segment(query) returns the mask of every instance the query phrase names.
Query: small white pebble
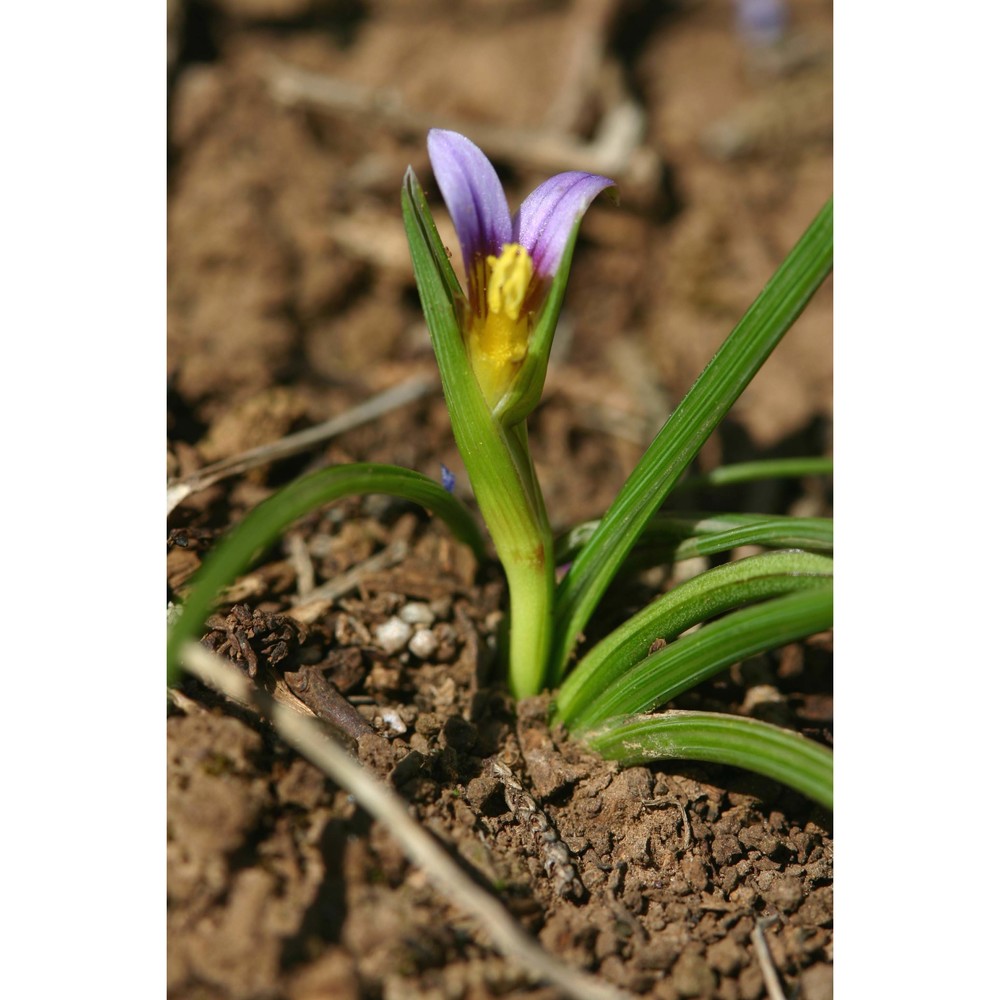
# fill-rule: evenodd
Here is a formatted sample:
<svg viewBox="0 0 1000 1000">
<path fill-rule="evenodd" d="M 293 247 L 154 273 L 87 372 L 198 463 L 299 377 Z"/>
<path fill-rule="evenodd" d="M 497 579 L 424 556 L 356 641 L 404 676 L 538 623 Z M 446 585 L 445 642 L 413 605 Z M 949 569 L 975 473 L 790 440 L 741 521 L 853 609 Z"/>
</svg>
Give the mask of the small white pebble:
<svg viewBox="0 0 1000 1000">
<path fill-rule="evenodd" d="M 435 617 L 433 612 L 427 604 L 420 602 L 409 602 L 402 607 L 399 612 L 399 617 L 405 622 L 412 625 L 421 625 L 428 626 L 434 623 Z"/>
<path fill-rule="evenodd" d="M 391 654 L 401 651 L 406 645 L 413 634 L 413 630 L 411 626 L 397 617 L 394 616 L 375 627 L 374 632 L 376 642 L 387 652 Z"/>
<path fill-rule="evenodd" d="M 410 641 L 408 645 L 409 650 L 416 656 L 422 659 L 426 659 L 433 655 L 437 650 L 438 646 L 438 639 L 431 630 L 424 628 L 417 630 Z"/>
<path fill-rule="evenodd" d="M 783 704 L 786 700 L 784 696 L 775 686 L 766 684 L 758 684 L 747 689 L 741 709 L 749 714 L 756 708 L 762 705 Z"/>
<path fill-rule="evenodd" d="M 383 723 L 393 732 L 399 734 L 405 733 L 407 728 L 397 711 L 390 709 L 382 709 L 380 713 Z"/>
</svg>

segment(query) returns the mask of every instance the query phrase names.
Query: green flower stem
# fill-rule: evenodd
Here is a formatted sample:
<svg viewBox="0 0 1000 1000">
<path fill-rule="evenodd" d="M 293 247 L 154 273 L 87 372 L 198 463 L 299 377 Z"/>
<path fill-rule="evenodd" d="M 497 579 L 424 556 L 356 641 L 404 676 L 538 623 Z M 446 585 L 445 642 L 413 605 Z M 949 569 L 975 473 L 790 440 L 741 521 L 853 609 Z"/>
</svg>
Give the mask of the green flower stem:
<svg viewBox="0 0 1000 1000">
<path fill-rule="evenodd" d="M 652 710 L 722 670 L 750 656 L 802 639 L 831 627 L 833 619 L 833 581 L 820 581 L 814 588 L 772 599 L 731 613 L 675 640 L 664 648 L 646 657 L 589 700 L 574 706 L 572 711 L 564 711 L 564 723 L 575 736 L 578 731 L 594 728 L 609 719 Z"/>
<path fill-rule="evenodd" d="M 543 507 L 538 505 L 535 495 L 537 485 L 527 454 L 521 451 L 517 436 L 496 425 L 496 434 L 475 439 L 467 434 L 469 409 L 465 408 L 451 414 L 457 443 L 462 455 L 479 505 L 506 574 L 510 599 L 509 682 L 513 693 L 518 699 L 536 694 L 544 687 L 551 640 L 554 581 L 552 538 Z"/>
<path fill-rule="evenodd" d="M 214 549 L 197 574 L 181 612 L 169 631 L 167 649 L 168 683 L 173 685 L 179 679 L 178 654 L 185 641 L 195 637 L 223 588 L 230 584 L 294 521 L 324 504 L 349 495 L 380 493 L 398 496 L 426 507 L 442 518 L 460 541 L 470 546 L 479 560 L 484 556 L 482 537 L 468 509 L 441 486 L 422 474 L 399 467 L 365 463 L 326 468 L 298 479 L 274 494 L 251 511 Z"/>
<path fill-rule="evenodd" d="M 551 643 L 554 590 L 553 542 L 546 511 L 528 449 L 524 422 L 507 429 L 491 417 L 495 430 L 495 439 L 477 444 L 466 437 L 468 409 L 452 416 L 456 438 L 479 504 L 507 578 L 510 606 L 508 646 L 509 658 L 509 682 L 513 695 L 519 699 L 537 694 L 545 685 Z M 495 440 L 502 448 L 492 447 Z"/>
<path fill-rule="evenodd" d="M 514 697 L 518 699 L 531 696 L 539 692 L 545 685 L 545 668 L 550 650 L 554 585 L 551 561 L 551 546 L 534 553 L 501 556 L 508 582 L 510 605 L 509 660 L 509 682 Z"/>
<path fill-rule="evenodd" d="M 546 669 L 550 659 L 555 578 L 552 534 L 544 501 L 529 450 L 525 422 L 521 421 L 512 428 L 503 428 L 503 436 L 515 458 L 520 473 L 519 482 L 524 484 L 527 499 L 533 510 L 535 531 L 529 547 L 525 546 L 526 534 L 509 546 L 494 535 L 494 540 L 507 576 L 510 599 L 509 682 L 515 698 L 529 697 L 539 692 L 546 684 Z"/>
<path fill-rule="evenodd" d="M 826 557 L 800 552 L 775 552 L 751 557 L 709 570 L 677 586 L 624 623 L 587 653 L 559 690 L 554 721 L 560 722 L 575 714 L 616 683 L 617 679 L 649 655 L 649 649 L 654 640 L 671 641 L 694 625 L 741 606 L 759 602 L 785 594 L 817 587 L 833 578 L 833 561 Z"/>
<path fill-rule="evenodd" d="M 833 754 L 829 749 L 794 732 L 753 719 L 714 713 L 671 711 L 658 715 L 636 716 L 606 725 L 595 731 L 579 734 L 593 749 L 604 757 L 630 765 L 641 764 L 660 759 L 689 759 L 737 766 L 777 780 L 801 792 L 828 809 L 833 809 Z"/>
</svg>

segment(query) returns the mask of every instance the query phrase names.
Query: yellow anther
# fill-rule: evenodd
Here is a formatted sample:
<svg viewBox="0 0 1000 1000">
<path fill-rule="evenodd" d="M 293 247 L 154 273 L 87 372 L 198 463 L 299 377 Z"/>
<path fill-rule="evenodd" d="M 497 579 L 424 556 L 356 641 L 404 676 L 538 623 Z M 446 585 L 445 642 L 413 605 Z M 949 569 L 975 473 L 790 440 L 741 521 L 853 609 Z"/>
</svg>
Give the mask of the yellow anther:
<svg viewBox="0 0 1000 1000">
<path fill-rule="evenodd" d="M 471 361 L 481 388 L 488 402 L 493 405 L 501 399 L 526 355 L 532 318 L 525 308 L 533 275 L 531 258 L 526 249 L 518 244 L 505 244 L 499 256 L 486 256 L 486 312 L 472 317 L 468 334 Z"/>
<path fill-rule="evenodd" d="M 487 295 L 487 305 L 490 313 L 506 315 L 510 320 L 515 321 L 520 317 L 523 305 L 528 292 L 533 272 L 531 259 L 526 249 L 518 244 L 505 244 L 499 257 L 491 255 L 486 258 L 488 270 Z"/>
</svg>

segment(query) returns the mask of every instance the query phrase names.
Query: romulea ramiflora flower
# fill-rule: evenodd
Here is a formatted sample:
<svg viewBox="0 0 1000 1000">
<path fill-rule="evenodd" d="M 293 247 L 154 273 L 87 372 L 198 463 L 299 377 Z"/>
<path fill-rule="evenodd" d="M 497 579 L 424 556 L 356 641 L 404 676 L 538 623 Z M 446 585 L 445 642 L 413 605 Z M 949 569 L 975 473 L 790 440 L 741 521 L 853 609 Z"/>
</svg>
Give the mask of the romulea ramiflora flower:
<svg viewBox="0 0 1000 1000">
<path fill-rule="evenodd" d="M 517 405 L 524 393 L 538 397 L 566 280 L 554 282 L 573 241 L 579 221 L 595 197 L 615 182 L 605 177 L 580 171 L 563 172 L 546 180 L 529 195 L 512 217 L 497 173 L 481 150 L 465 136 L 436 128 L 429 133 L 428 148 L 435 177 L 454 224 L 462 252 L 467 278 L 467 299 L 463 306 L 462 330 L 471 366 L 488 406 L 496 412 Z"/>
</svg>

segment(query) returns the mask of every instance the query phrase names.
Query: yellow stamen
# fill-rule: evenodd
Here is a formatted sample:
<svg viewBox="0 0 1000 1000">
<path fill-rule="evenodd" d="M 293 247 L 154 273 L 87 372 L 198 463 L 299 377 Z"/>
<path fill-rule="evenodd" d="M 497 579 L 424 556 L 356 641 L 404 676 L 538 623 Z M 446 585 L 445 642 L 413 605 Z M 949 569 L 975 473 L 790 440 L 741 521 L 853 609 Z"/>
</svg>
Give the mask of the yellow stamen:
<svg viewBox="0 0 1000 1000">
<path fill-rule="evenodd" d="M 491 255 L 486 258 L 486 315 L 474 317 L 470 334 L 470 357 L 481 388 L 491 406 L 499 402 L 527 351 L 529 332 L 529 317 L 524 308 L 533 275 L 531 258 L 526 249 L 518 244 L 505 244 L 499 257 Z"/>
<path fill-rule="evenodd" d="M 487 257 L 488 272 L 487 301 L 489 311 L 493 313 L 503 313 L 512 321 L 518 319 L 527 293 L 532 275 L 531 258 L 526 249 L 518 244 L 505 244 L 499 258 L 492 255 Z"/>
</svg>

